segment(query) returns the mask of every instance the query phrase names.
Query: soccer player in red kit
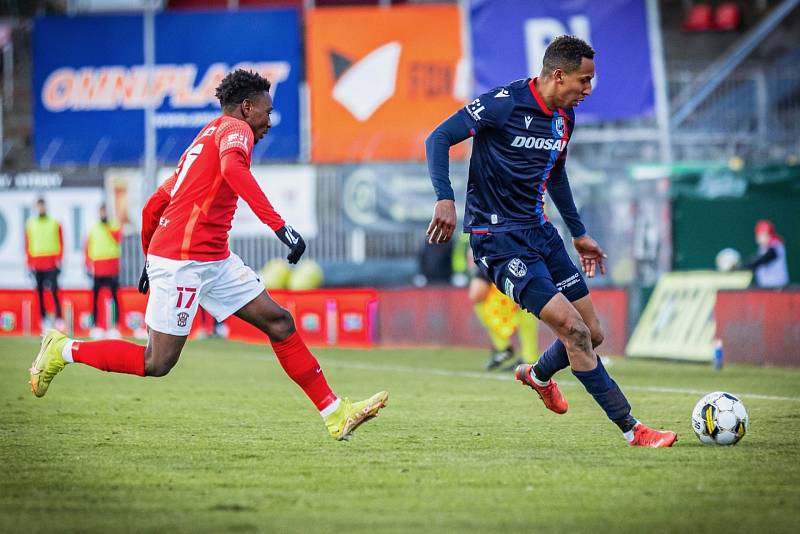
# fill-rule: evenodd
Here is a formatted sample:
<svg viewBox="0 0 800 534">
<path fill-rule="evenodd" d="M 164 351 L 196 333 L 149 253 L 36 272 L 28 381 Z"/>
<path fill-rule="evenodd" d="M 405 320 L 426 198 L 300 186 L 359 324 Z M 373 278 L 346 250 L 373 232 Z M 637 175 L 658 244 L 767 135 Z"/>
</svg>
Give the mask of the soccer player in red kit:
<svg viewBox="0 0 800 534">
<path fill-rule="evenodd" d="M 359 425 L 375 416 L 389 398 L 385 390 L 359 403 L 338 397 L 330 388 L 318 363 L 296 331 L 292 315 L 272 300 L 255 274 L 228 246 L 228 234 L 239 197 L 243 198 L 262 222 L 269 226 L 290 250 L 288 261 L 296 264 L 306 248 L 302 237 L 277 214 L 250 172 L 252 147 L 269 131 L 272 106 L 269 81 L 258 74 L 240 69 L 228 74 L 215 91 L 224 113 L 204 127 L 183 155 L 173 175 L 157 189 L 143 207 L 142 244 L 147 262 L 138 286 L 142 293 L 150 292 L 145 319 L 149 329 L 149 340 L 146 347 L 123 340 L 82 341 L 71 339 L 57 330 L 48 331 L 30 371 L 32 392 L 38 397 L 44 396 L 54 376 L 69 363 L 82 363 L 105 371 L 157 377 L 166 375 L 177 362 L 200 304 L 219 321 L 234 315 L 257 327 L 267 335 L 283 369 L 303 390 L 320 412 L 332 437 L 338 440 L 346 439 Z"/>
</svg>

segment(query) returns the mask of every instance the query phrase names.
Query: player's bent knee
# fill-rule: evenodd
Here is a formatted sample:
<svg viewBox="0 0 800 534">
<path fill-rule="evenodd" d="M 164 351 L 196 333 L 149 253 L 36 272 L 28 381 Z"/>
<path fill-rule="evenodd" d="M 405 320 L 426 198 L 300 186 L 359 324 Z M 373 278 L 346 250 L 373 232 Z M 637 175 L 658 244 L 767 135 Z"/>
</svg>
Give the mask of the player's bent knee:
<svg viewBox="0 0 800 534">
<path fill-rule="evenodd" d="M 148 347 L 145 353 L 145 375 L 153 377 L 162 377 L 167 375 L 176 364 L 180 355 L 180 350 L 176 353 L 172 352 L 166 353 L 155 353 Z"/>
<path fill-rule="evenodd" d="M 597 329 L 591 331 L 591 335 L 592 347 L 595 348 L 602 344 L 604 340 L 604 333 L 602 329 L 598 327 Z"/>
<path fill-rule="evenodd" d="M 173 360 L 160 360 L 145 362 L 145 375 L 153 377 L 162 377 L 168 374 L 174 366 L 178 359 Z"/>
<path fill-rule="evenodd" d="M 268 334 L 271 340 L 276 341 L 281 341 L 289 337 L 296 330 L 294 321 L 290 313 L 283 308 L 280 313 L 268 321 Z"/>
<path fill-rule="evenodd" d="M 581 352 L 591 351 L 591 332 L 585 323 L 579 319 L 573 319 L 564 324 L 564 334 L 568 341 L 568 347 Z"/>
<path fill-rule="evenodd" d="M 149 369 L 146 365 L 145 372 L 146 376 L 157 377 L 161 377 L 165 376 L 169 373 L 173 366 L 174 365 L 166 365 L 162 363 L 157 363 L 150 366 Z"/>
</svg>

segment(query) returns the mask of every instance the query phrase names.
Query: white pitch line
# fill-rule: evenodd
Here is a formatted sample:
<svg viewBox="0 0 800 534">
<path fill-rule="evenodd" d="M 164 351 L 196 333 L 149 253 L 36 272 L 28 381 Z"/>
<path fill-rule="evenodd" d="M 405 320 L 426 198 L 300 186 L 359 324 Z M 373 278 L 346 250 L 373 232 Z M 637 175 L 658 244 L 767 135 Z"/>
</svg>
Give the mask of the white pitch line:
<svg viewBox="0 0 800 534">
<path fill-rule="evenodd" d="M 513 374 L 463 371 L 456 371 L 447 369 L 410 367 L 391 365 L 381 365 L 335 361 L 329 360 L 325 362 L 325 366 L 360 370 L 405 373 L 423 375 L 451 377 L 503 381 L 515 381 Z M 652 393 L 664 393 L 684 395 L 706 395 L 708 391 L 692 389 L 654 386 L 639 386 L 626 384 L 620 389 Z M 744 393 L 730 392 L 741 399 L 751 399 L 777 401 L 800 402 L 800 397 L 777 396 L 751 393 Z M 579 382 L 572 380 L 558 380 L 559 385 L 573 387 L 582 386 Z M 262 355 L 255 355 L 256 359 L 276 362 L 275 358 Z"/>
<path fill-rule="evenodd" d="M 510 374 L 483 373 L 466 371 L 457 371 L 433 368 L 421 368 L 397 366 L 388 366 L 345 362 L 329 361 L 325 365 L 332 367 L 373 371 L 383 371 L 424 375 L 507 381 L 512 381 L 516 379 Z M 627 390 L 654 393 L 665 393 L 685 395 L 705 395 L 708 391 L 692 389 L 652 386 L 622 385 L 623 391 Z M 800 402 L 800 397 L 775 396 L 751 393 L 734 393 L 735 396 L 744 399 L 752 399 L 778 401 Z M 571 380 L 558 380 L 559 385 L 573 387 L 582 386 L 579 382 Z"/>
</svg>

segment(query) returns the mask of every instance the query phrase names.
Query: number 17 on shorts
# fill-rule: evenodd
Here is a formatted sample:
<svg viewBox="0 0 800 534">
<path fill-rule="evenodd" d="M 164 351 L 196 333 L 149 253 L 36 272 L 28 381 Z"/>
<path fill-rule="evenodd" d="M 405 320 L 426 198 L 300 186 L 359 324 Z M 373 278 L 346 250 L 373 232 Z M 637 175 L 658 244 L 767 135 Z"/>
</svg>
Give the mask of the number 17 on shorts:
<svg viewBox="0 0 800 534">
<path fill-rule="evenodd" d="M 192 311 L 192 305 L 195 301 L 197 294 L 197 287 L 187 287 L 179 286 L 176 287 L 178 298 L 175 307 L 178 311 L 176 317 L 176 326 L 180 328 L 185 328 L 187 325 L 189 317 L 195 315 Z"/>
</svg>

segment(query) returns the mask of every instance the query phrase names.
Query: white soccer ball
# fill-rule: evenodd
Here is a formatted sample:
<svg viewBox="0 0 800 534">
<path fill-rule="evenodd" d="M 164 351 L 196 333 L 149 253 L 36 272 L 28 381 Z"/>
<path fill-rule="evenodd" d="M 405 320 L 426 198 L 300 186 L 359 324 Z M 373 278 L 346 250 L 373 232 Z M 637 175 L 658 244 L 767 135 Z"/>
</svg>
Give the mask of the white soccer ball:
<svg viewBox="0 0 800 534">
<path fill-rule="evenodd" d="M 700 441 L 706 444 L 727 445 L 733 445 L 740 441 L 747 431 L 749 424 L 749 417 L 743 404 L 737 397 L 725 392 L 714 392 L 706 395 L 695 405 L 692 415 L 692 426 Z"/>
<path fill-rule="evenodd" d="M 741 261 L 741 256 L 739 252 L 732 248 L 724 248 L 716 255 L 715 262 L 717 271 L 722 272 L 730 272 L 740 267 Z"/>
</svg>

